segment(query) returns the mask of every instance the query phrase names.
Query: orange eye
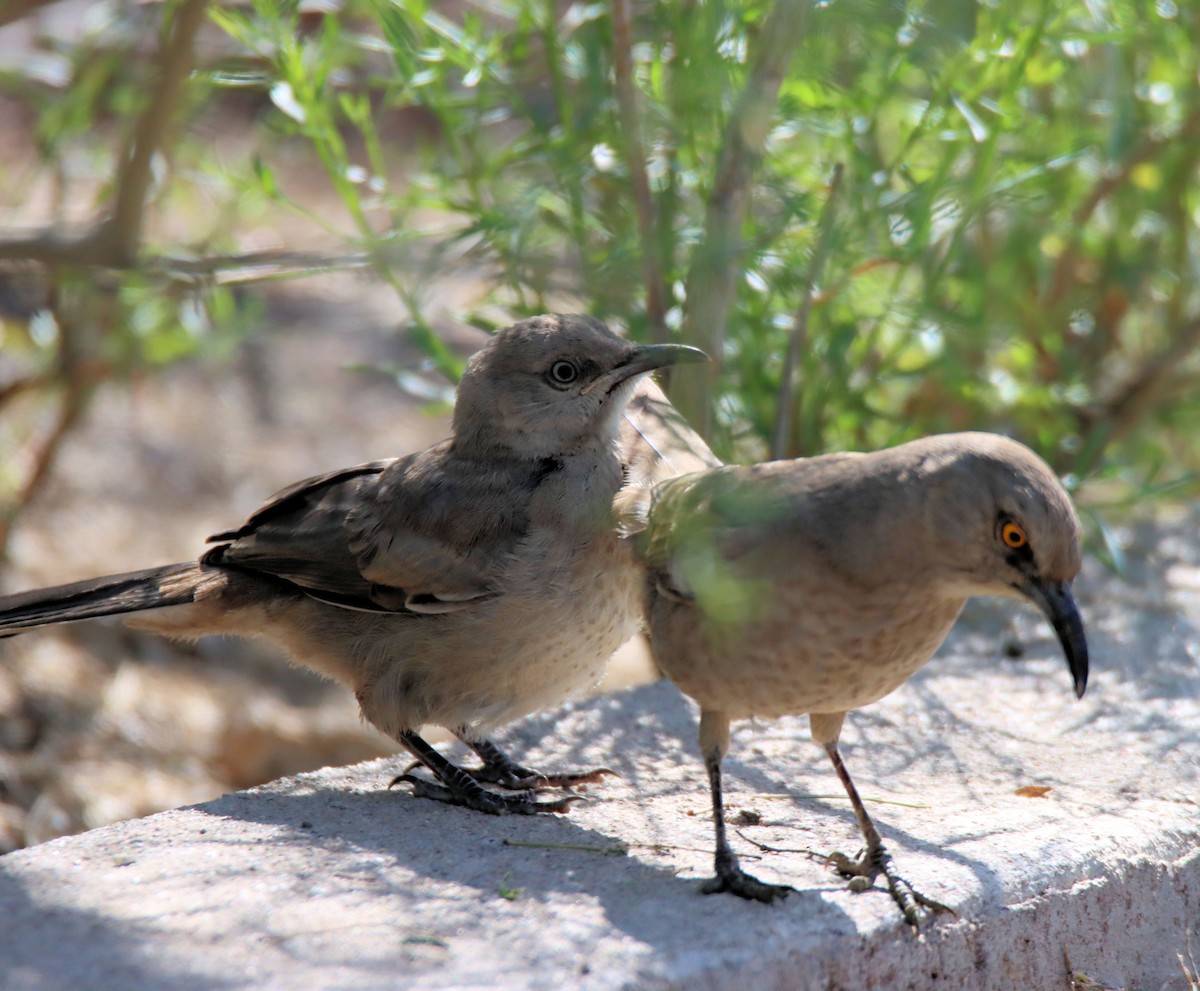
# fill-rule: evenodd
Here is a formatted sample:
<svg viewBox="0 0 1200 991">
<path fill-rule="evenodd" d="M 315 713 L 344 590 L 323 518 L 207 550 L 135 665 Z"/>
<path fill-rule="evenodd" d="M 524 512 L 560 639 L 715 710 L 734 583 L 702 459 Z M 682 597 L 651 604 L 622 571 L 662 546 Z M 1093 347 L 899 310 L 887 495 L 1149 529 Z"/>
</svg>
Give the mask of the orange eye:
<svg viewBox="0 0 1200 991">
<path fill-rule="evenodd" d="M 1003 525 L 1001 532 L 1001 538 L 1008 548 L 1018 549 L 1027 545 L 1028 539 L 1024 529 L 1014 522 L 1008 522 Z"/>
</svg>

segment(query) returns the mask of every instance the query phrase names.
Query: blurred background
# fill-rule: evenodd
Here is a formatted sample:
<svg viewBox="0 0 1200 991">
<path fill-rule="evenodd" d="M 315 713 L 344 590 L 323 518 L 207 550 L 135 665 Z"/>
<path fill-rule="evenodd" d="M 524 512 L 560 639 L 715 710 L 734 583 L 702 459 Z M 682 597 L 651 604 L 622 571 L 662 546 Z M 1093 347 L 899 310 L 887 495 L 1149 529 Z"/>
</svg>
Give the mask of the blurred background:
<svg viewBox="0 0 1200 991">
<path fill-rule="evenodd" d="M 1195 498 L 1200 460 L 1200 242 L 1200 7 L 1178 0 L 833 0 L 770 2 L 495 0 L 253 0 L 8 0 L 0 9 L 0 579 L 5 591 L 194 557 L 207 534 L 236 524 L 274 490 L 311 473 L 417 449 L 444 436 L 456 375 L 485 332 L 539 311 L 589 311 L 637 338 L 695 343 L 716 356 L 709 378 L 680 376 L 672 397 L 726 459 L 743 461 L 885 445 L 944 429 L 1002 430 L 1036 447 L 1062 475 L 1081 505 L 1091 554 L 1122 569 L 1121 521 Z M 395 751 L 358 719 L 353 700 L 253 644 L 217 640 L 177 646 L 115 625 L 88 624 L 0 645 L 0 851 L 248 786 L 286 773 Z M 635 649 L 615 674 L 619 681 L 649 676 Z"/>
</svg>

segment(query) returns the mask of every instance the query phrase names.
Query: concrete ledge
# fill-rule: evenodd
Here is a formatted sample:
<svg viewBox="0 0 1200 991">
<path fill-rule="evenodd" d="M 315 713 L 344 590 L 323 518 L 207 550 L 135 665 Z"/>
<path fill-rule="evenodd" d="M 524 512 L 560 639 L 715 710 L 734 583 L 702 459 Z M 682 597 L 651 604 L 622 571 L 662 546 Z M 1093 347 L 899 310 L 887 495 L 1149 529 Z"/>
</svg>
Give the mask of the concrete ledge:
<svg viewBox="0 0 1200 991">
<path fill-rule="evenodd" d="M 1195 660 L 1200 568 L 1174 564 L 1172 585 L 1120 584 L 1096 572 L 1080 583 L 1093 646 L 1095 678 L 1086 701 L 1074 702 L 1057 648 L 1031 609 L 976 607 L 937 660 L 896 695 L 850 718 L 843 752 L 904 874 L 920 889 L 958 909 L 914 939 L 883 891 L 854 894 L 799 852 L 765 852 L 747 865 L 757 874 L 801 889 L 780 906 L 764 906 L 696 892 L 710 868 L 711 826 L 692 707 L 666 682 L 591 700 L 521 725 L 506 741 L 517 754 L 545 768 L 607 765 L 621 772 L 567 817 L 490 818 L 385 790 L 397 764 L 383 761 L 307 774 L 209 803 L 44 844 L 0 859 L 0 986 L 6 989 L 329 988 L 729 989 L 734 988 L 1066 988 L 1074 971 L 1107 988 L 1187 988 L 1177 954 L 1200 956 L 1199 674 Z M 727 768 L 731 822 L 750 810 L 762 821 L 733 834 L 739 852 L 754 853 L 750 840 L 783 849 L 855 847 L 854 819 L 802 718 L 739 728 Z M 1024 645 L 1024 660 L 1006 660 L 1002 647 L 1011 640 Z M 1038 798 L 1017 793 L 1028 785 L 1046 789 Z"/>
</svg>

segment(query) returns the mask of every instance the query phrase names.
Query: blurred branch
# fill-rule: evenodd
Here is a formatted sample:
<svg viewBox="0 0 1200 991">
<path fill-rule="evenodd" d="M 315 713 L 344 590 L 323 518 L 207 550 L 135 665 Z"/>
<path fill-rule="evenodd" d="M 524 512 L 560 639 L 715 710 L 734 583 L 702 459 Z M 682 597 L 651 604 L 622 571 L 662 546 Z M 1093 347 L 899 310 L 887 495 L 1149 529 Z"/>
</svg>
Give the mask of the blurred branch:
<svg viewBox="0 0 1200 991">
<path fill-rule="evenodd" d="M 696 249 L 687 278 L 687 310 L 682 337 L 683 341 L 706 350 L 712 359 L 705 369 L 679 378 L 673 399 L 680 411 L 706 439 L 712 436 L 712 399 L 722 371 L 725 328 L 741 270 L 742 235 L 755 169 L 763 155 L 778 94 L 787 68 L 801 40 L 809 3 L 805 0 L 778 0 L 763 22 L 748 81 L 738 99 L 727 124 L 705 218 L 703 238 Z"/>
<path fill-rule="evenodd" d="M 97 232 L 108 250 L 121 259 L 131 259 L 136 253 L 141 237 L 145 208 L 153 177 L 152 160 L 163 142 L 176 113 L 184 87 L 194 64 L 194 41 L 207 12 L 208 0 L 184 0 L 174 13 L 168 38 L 161 51 L 150 103 L 139 117 L 125 164 L 119 165 L 116 197 L 112 215 Z"/>
<path fill-rule="evenodd" d="M 68 388 L 54 426 L 42 442 L 32 459 L 32 466 L 12 501 L 0 516 L 0 559 L 5 555 L 12 528 L 23 509 L 28 506 L 48 477 L 51 468 L 62 444 L 81 417 L 87 403 L 82 394 Z"/>
<path fill-rule="evenodd" d="M 173 279 L 188 281 L 202 281 L 210 279 L 220 284 L 240 283 L 297 277 L 317 272 L 338 271 L 370 267 L 378 263 L 380 255 L 365 252 L 331 253 L 304 251 L 265 251 L 257 252 L 187 258 L 164 256 L 149 256 L 137 268 L 148 273 L 161 273 Z"/>
<path fill-rule="evenodd" d="M 642 268 L 646 291 L 646 312 L 650 340 L 657 343 L 666 342 L 668 335 L 665 319 L 666 309 L 666 286 L 658 246 L 656 217 L 646 167 L 633 74 L 631 25 L 627 0 L 612 0 L 614 75 L 620 127 L 624 138 L 626 163 L 633 192 L 641 244 Z"/>
<path fill-rule="evenodd" d="M 193 66 L 193 44 L 208 7 L 208 0 L 182 0 L 171 23 L 169 36 L 160 53 L 155 78 L 147 83 L 154 95 L 136 123 L 127 154 L 122 156 L 117 168 L 116 190 L 112 212 L 82 233 L 71 235 L 58 231 L 45 231 L 0 242 L 0 260 L 22 259 L 38 261 L 51 266 L 90 266 L 128 268 L 133 266 L 141 236 L 146 202 L 152 181 L 152 163 L 177 109 L 184 86 Z"/>
<path fill-rule="evenodd" d="M 0 28 L 23 18 L 45 6 L 49 6 L 61 0 L 7 0 L 4 4 L 0 5 Z"/>
<path fill-rule="evenodd" d="M 1075 471 L 1083 476 L 1095 467 L 1106 445 L 1120 439 L 1141 422 L 1147 412 L 1171 386 L 1187 358 L 1200 347 L 1200 318 L 1193 318 L 1173 335 L 1168 346 L 1145 361 L 1137 372 L 1129 377 L 1123 386 L 1101 404 L 1081 411 L 1078 418 L 1083 442 L 1080 447 L 1088 461 L 1075 465 Z"/>
<path fill-rule="evenodd" d="M 1044 305 L 1052 305 L 1059 302 L 1065 297 L 1078 261 L 1079 250 L 1086 226 L 1095 212 L 1104 201 L 1128 182 L 1133 171 L 1140 165 L 1157 157 L 1164 149 L 1177 142 L 1194 142 L 1200 139 L 1200 109 L 1196 109 L 1186 118 L 1177 131 L 1167 135 L 1149 137 L 1130 153 L 1118 168 L 1102 176 L 1072 215 L 1068 242 L 1058 257 L 1042 297 Z"/>
<path fill-rule="evenodd" d="M 296 277 L 317 272 L 338 271 L 370 267 L 378 262 L 378 256 L 363 252 L 331 253 L 308 251 L 269 251 L 193 257 L 150 255 L 138 259 L 117 257 L 101 263 L 81 247 L 86 240 L 55 239 L 51 236 L 37 236 L 26 240 L 0 241 L 0 259 L 32 260 L 48 266 L 62 265 L 101 266 L 112 271 L 136 270 L 147 275 L 161 275 L 172 281 L 197 282 L 209 280 L 222 284 L 251 282 Z"/>
<path fill-rule="evenodd" d="M 23 394 L 45 388 L 52 380 L 48 374 L 38 373 L 20 377 L 13 380 L 0 387 L 0 411 L 5 406 L 18 398 Z"/>
<path fill-rule="evenodd" d="M 795 318 L 783 369 L 778 400 L 775 430 L 771 450 L 772 459 L 780 459 L 789 456 L 790 430 L 793 419 L 793 408 L 799 405 L 800 397 L 794 385 L 797 366 L 808 344 L 808 325 L 813 299 L 813 291 L 820 280 L 831 245 L 836 200 L 844 172 L 843 163 L 836 163 L 829 182 L 827 197 L 818 224 L 818 237 L 810 263 L 802 301 Z"/>
<path fill-rule="evenodd" d="M 72 236 L 57 232 L 45 231 L 30 235 L 0 241 L 0 260 L 30 260 L 49 265 L 74 265 L 85 266 L 109 264 L 109 260 L 103 259 L 99 251 L 99 240 L 94 229 L 85 233 Z"/>
<path fill-rule="evenodd" d="M 47 480 L 61 446 L 82 417 L 87 407 L 95 382 L 104 377 L 106 370 L 88 361 L 84 348 L 86 335 L 80 334 L 80 327 L 59 316 L 59 344 L 56 367 L 51 383 L 61 386 L 62 394 L 54 425 L 38 445 L 30 460 L 32 464 L 11 502 L 0 507 L 0 559 L 5 556 L 13 526 L 24 509 L 30 504 Z M 34 381 L 32 377 L 17 383 L 18 393 L 28 384 Z M 62 314 L 57 298 L 52 305 L 56 312 Z M 4 399 L 13 399 L 16 393 L 9 393 Z M 101 306 L 109 303 L 101 296 Z"/>
<path fill-rule="evenodd" d="M 194 41 L 206 14 L 208 0 L 181 0 L 170 20 L 152 79 L 147 81 L 151 93 L 148 104 L 135 121 L 127 152 L 118 161 L 112 212 L 79 235 L 68 236 L 59 231 L 45 231 L 0 243 L 0 259 L 38 261 L 52 268 L 89 267 L 130 268 L 136 265 L 145 213 L 153 178 L 152 162 L 166 138 L 192 69 Z M 84 316 L 65 306 L 59 293 L 52 289 L 52 309 L 58 326 L 57 365 L 52 381 L 61 391 L 55 423 L 32 456 L 30 469 L 9 505 L 0 508 L 0 556 L 4 551 L 14 522 L 47 480 L 61 445 L 85 413 L 96 381 L 105 372 L 88 358 L 88 351 L 105 331 L 116 325 L 114 285 L 95 284 L 84 305 L 94 308 Z"/>
</svg>

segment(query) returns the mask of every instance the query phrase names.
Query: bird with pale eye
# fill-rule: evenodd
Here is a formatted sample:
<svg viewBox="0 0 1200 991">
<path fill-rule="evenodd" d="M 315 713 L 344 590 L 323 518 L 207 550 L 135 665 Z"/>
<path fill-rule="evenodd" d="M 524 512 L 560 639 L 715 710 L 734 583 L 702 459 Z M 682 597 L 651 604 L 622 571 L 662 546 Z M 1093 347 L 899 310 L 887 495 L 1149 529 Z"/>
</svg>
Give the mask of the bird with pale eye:
<svg viewBox="0 0 1200 991">
<path fill-rule="evenodd" d="M 417 795 L 492 813 L 566 812 L 577 795 L 538 799 L 538 792 L 596 780 L 607 770 L 543 774 L 519 764 L 485 738 L 490 728 L 557 703 L 599 680 L 609 655 L 638 630 L 642 572 L 614 526 L 613 501 L 626 479 L 620 443 L 622 413 L 642 377 L 669 364 L 705 360 L 702 351 L 679 345 L 639 345 L 621 338 L 589 316 L 549 315 L 525 320 L 500 331 L 469 360 L 457 393 L 451 438 L 422 452 L 331 472 L 285 488 L 240 526 L 213 536 L 200 559 L 0 598 L 0 637 L 44 626 L 124 613 L 130 625 L 185 639 L 214 633 L 266 637 L 283 646 L 297 662 L 352 689 L 365 718 L 405 748 L 430 775 L 400 774 Z M 443 725 L 477 752 L 483 766 L 462 768 L 441 755 L 419 735 L 425 724 Z"/>
<path fill-rule="evenodd" d="M 716 874 L 703 889 L 768 902 L 787 895 L 788 885 L 765 883 L 742 870 L 726 836 L 721 771 L 734 719 L 809 714 L 813 740 L 823 746 L 851 802 L 865 846 L 859 859 L 830 853 L 827 863 L 858 892 L 882 877 L 908 925 L 916 928 L 927 914 L 951 910 L 901 878 L 843 763 L 837 744 L 846 713 L 890 694 L 929 660 L 952 626 L 967 598 L 978 595 L 1016 596 L 1035 603 L 1052 623 L 1063 648 L 1077 696 L 1083 696 L 1088 676 L 1087 642 L 1070 586 L 1080 569 L 1080 528 L 1070 499 L 1048 466 L 1027 447 L 997 434 L 964 433 L 930 437 L 887 450 L 710 469 L 661 482 L 654 487 L 636 541 L 647 570 L 647 615 L 652 654 L 663 672 L 700 705 L 700 747 L 708 773 L 714 813 Z"/>
<path fill-rule="evenodd" d="M 564 360 L 560 360 L 551 365 L 548 375 L 551 384 L 560 387 L 565 387 L 574 383 L 579 377 L 580 372 L 577 366 L 572 362 Z"/>
</svg>

